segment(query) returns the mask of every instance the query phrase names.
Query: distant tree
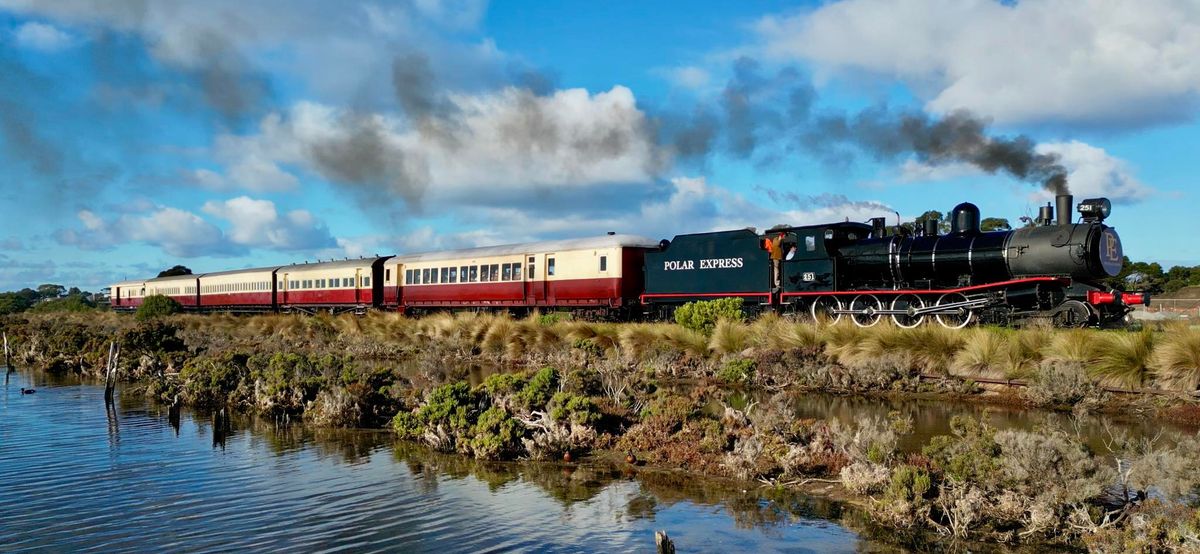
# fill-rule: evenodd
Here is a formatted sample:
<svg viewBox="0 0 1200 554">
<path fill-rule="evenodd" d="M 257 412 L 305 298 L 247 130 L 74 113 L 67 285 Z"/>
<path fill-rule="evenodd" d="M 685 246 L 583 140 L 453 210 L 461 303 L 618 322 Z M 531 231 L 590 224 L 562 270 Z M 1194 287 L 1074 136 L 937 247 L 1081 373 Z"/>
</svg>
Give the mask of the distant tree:
<svg viewBox="0 0 1200 554">
<path fill-rule="evenodd" d="M 930 210 L 925 212 L 914 220 L 912 227 L 915 230 L 923 229 L 924 223 L 927 220 L 932 220 L 937 221 L 940 232 L 944 233 L 950 231 L 950 222 L 945 219 L 942 212 L 934 210 Z"/>
<path fill-rule="evenodd" d="M 65 286 L 54 284 L 43 284 L 38 287 L 37 292 L 41 299 L 49 299 L 58 298 L 64 295 L 66 291 Z"/>
<path fill-rule="evenodd" d="M 31 305 L 27 298 L 16 292 L 0 293 L 0 315 L 12 314 L 26 311 Z"/>
<path fill-rule="evenodd" d="M 83 291 L 77 287 L 71 287 L 67 292 L 67 296 L 84 296 L 88 294 L 84 291 Z"/>
<path fill-rule="evenodd" d="M 88 298 L 80 293 L 76 295 L 69 295 L 61 298 L 40 302 L 32 307 L 29 311 L 38 313 L 53 312 L 78 312 L 89 311 L 95 309 L 95 304 Z"/>
<path fill-rule="evenodd" d="M 988 218 L 984 218 L 981 222 L 981 230 L 985 232 L 994 231 L 1004 231 L 1011 230 L 1012 227 L 1006 218 L 1000 218 L 990 217 Z"/>
<path fill-rule="evenodd" d="M 192 275 L 193 273 L 191 269 L 181 265 L 176 265 L 168 269 L 159 272 L 158 277 L 166 277 L 186 275 Z"/>
<path fill-rule="evenodd" d="M 140 320 L 146 320 L 178 313 L 181 309 L 181 305 L 176 301 L 164 295 L 152 295 L 145 298 L 142 303 L 138 308 L 136 314 L 136 318 Z"/>
</svg>

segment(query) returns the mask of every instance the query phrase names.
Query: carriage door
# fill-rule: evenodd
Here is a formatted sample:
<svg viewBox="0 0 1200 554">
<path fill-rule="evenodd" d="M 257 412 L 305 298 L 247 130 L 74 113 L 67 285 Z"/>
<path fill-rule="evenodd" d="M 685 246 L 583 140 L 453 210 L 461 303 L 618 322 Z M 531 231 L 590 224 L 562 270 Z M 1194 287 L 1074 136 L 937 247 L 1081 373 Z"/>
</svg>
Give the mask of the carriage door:
<svg viewBox="0 0 1200 554">
<path fill-rule="evenodd" d="M 545 297 L 545 282 L 543 277 L 540 272 L 540 267 L 544 265 L 539 261 L 540 255 L 528 254 L 524 256 L 525 268 L 525 293 L 527 305 L 536 305 L 542 302 Z"/>
<path fill-rule="evenodd" d="M 354 280 L 354 303 L 363 303 L 362 280 L 362 272 L 361 268 L 356 268 Z"/>
<path fill-rule="evenodd" d="M 289 301 L 288 295 L 290 287 L 290 282 L 287 273 L 283 273 L 281 278 L 279 291 L 278 292 L 278 297 L 280 306 L 288 303 Z"/>
<path fill-rule="evenodd" d="M 553 305 L 555 301 L 555 291 L 552 282 L 557 270 L 556 257 L 554 254 L 544 254 L 542 257 L 542 286 L 543 296 L 547 305 Z"/>
</svg>

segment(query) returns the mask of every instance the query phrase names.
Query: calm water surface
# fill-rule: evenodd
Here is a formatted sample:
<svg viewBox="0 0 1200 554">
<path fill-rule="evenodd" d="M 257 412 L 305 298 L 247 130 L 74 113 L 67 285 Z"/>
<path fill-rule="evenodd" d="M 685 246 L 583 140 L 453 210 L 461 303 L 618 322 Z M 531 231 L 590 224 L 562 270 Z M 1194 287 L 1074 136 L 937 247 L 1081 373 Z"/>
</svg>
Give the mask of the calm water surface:
<svg viewBox="0 0 1200 554">
<path fill-rule="evenodd" d="M 547 464 L 483 464 L 395 443 L 387 432 L 314 430 L 299 426 L 281 427 L 258 419 L 236 418 L 225 427 L 208 415 L 184 412 L 176 429 L 164 409 L 132 397 L 120 398 L 112 411 L 105 409 L 102 386 L 46 381 L 47 377 L 19 372 L 0 391 L 0 551 L 439 551 L 653 551 L 653 530 L 666 529 L 682 551 L 752 551 L 841 552 L 887 549 L 836 523 L 845 516 L 838 505 L 802 496 L 760 497 L 758 492 L 672 473 L 629 472 L 628 468 Z M 21 395 L 20 387 L 36 387 L 36 394 Z"/>
</svg>

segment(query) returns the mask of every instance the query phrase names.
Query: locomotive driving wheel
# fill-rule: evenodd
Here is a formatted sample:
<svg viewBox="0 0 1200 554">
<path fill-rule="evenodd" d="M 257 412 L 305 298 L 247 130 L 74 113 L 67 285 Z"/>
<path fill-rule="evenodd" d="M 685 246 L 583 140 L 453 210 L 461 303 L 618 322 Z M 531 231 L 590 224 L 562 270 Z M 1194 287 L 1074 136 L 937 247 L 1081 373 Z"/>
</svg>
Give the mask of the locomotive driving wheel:
<svg viewBox="0 0 1200 554">
<path fill-rule="evenodd" d="M 891 310 L 895 312 L 899 311 L 905 313 L 893 313 L 891 317 L 896 325 L 902 328 L 914 328 L 922 324 L 925 318 L 924 314 L 918 314 L 917 311 L 925 308 L 925 302 L 920 296 L 913 294 L 903 294 L 898 296 L 892 301 Z"/>
<path fill-rule="evenodd" d="M 1065 328 L 1078 328 L 1085 327 L 1091 320 L 1092 313 L 1090 308 L 1082 302 L 1075 300 L 1067 300 L 1061 304 L 1054 312 L 1052 319 L 1055 326 Z"/>
<path fill-rule="evenodd" d="M 815 299 L 810 307 L 810 313 L 814 322 L 826 322 L 830 325 L 834 325 L 840 321 L 841 315 L 840 311 L 843 307 L 841 301 L 835 296 L 821 296 Z"/>
<path fill-rule="evenodd" d="M 965 327 L 971 323 L 974 315 L 973 311 L 968 307 L 958 305 L 968 303 L 966 296 L 960 293 L 948 293 L 941 296 L 936 304 L 940 311 L 936 314 L 937 321 L 944 327 L 952 329 L 960 329 Z"/>
<path fill-rule="evenodd" d="M 882 315 L 878 312 L 883 309 L 878 298 L 872 295 L 858 295 L 850 302 L 851 318 L 856 325 L 860 327 L 871 327 L 875 325 L 882 319 Z"/>
</svg>

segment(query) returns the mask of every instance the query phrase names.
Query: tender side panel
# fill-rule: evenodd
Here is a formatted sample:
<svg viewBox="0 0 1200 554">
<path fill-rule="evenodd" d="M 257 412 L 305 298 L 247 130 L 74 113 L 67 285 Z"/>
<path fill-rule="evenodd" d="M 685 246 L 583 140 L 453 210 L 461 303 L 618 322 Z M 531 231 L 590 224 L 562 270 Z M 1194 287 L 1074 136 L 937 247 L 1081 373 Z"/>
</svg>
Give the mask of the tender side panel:
<svg viewBox="0 0 1200 554">
<path fill-rule="evenodd" d="M 731 231 L 677 236 L 665 250 L 645 253 L 645 300 L 653 302 L 679 302 L 697 298 L 726 296 L 769 297 L 771 268 L 769 254 L 760 246 L 760 236 L 749 230 Z"/>
</svg>

